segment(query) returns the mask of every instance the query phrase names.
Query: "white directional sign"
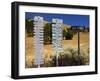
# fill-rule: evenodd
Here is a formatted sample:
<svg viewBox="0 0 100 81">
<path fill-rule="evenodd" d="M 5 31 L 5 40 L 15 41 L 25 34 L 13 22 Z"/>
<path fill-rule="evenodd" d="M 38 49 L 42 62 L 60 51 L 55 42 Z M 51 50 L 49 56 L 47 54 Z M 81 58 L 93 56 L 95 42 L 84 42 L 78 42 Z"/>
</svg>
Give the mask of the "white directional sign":
<svg viewBox="0 0 100 81">
<path fill-rule="evenodd" d="M 44 63 L 43 58 L 43 17 L 37 16 L 35 16 L 34 19 L 34 27 L 33 34 L 34 32 L 34 37 L 35 43 L 34 41 L 35 51 L 35 64 L 38 65 L 39 68 L 41 63 L 42 65 Z"/>
<path fill-rule="evenodd" d="M 62 26 L 63 20 L 59 19 L 52 19 L 52 24 L 53 22 L 52 27 L 52 39 L 53 49 L 57 52 L 61 52 L 62 50 L 62 43 L 61 45 L 62 37 L 63 37 L 62 34 Z"/>
</svg>

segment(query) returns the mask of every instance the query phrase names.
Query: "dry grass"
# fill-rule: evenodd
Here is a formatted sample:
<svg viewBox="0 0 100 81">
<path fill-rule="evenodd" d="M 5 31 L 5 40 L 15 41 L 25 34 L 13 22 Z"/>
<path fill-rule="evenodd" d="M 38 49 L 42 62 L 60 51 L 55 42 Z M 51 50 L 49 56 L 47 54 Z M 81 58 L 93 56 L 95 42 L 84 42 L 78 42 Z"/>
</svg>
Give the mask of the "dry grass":
<svg viewBox="0 0 100 81">
<path fill-rule="evenodd" d="M 34 61 L 34 57 L 35 59 L 34 54 L 34 45 L 33 47 L 34 42 L 34 38 L 32 37 L 27 37 L 26 35 L 25 42 L 25 57 L 26 61 L 25 59 L 26 63 L 26 67 L 25 65 L 26 69 L 29 65 L 31 68 L 31 66 Z M 80 43 L 81 49 L 82 49 L 86 51 L 87 49 L 88 47 L 89 49 L 89 33 L 83 32 L 85 33 L 80 33 Z M 77 48 L 77 43 L 78 45 L 77 40 L 77 35 L 78 34 L 74 35 L 73 40 L 63 40 L 62 42 L 63 48 L 71 47 L 75 48 L 73 47 Z M 51 56 L 52 57 L 53 56 L 53 52 L 52 45 L 44 45 L 43 52 L 43 56 L 45 60 L 49 60 Z"/>
</svg>

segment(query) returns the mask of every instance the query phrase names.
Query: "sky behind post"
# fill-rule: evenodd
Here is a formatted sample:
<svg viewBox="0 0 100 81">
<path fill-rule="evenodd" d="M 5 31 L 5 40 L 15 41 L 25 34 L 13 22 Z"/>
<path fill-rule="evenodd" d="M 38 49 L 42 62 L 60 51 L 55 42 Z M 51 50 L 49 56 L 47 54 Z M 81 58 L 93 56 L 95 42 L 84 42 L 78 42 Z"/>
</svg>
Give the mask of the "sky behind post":
<svg viewBox="0 0 100 81">
<path fill-rule="evenodd" d="M 53 14 L 49 13 L 38 13 L 30 12 L 26 12 L 25 15 L 26 19 L 33 19 L 35 15 L 36 16 L 42 16 L 43 17 L 45 21 L 52 22 L 52 19 L 55 18 L 63 19 L 63 23 L 66 24 L 73 26 L 82 26 L 89 27 L 89 15 L 82 15 L 68 14 L 55 14 L 51 13 Z"/>
</svg>

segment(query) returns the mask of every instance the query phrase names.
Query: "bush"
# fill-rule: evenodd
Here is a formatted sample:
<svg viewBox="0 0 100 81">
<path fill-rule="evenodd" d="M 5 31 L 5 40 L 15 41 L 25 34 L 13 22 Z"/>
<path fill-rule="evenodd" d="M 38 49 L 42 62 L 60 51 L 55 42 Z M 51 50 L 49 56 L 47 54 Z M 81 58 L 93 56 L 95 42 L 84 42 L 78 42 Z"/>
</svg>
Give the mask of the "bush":
<svg viewBox="0 0 100 81">
<path fill-rule="evenodd" d="M 51 23 L 46 23 L 44 26 L 44 44 L 51 44 L 52 42 L 52 27 Z"/>
<path fill-rule="evenodd" d="M 58 66 L 72 66 L 85 65 L 89 65 L 89 48 L 85 49 L 81 49 L 80 51 L 80 55 L 78 55 L 78 50 L 75 48 L 74 48 L 68 47 L 70 48 L 63 49 L 63 51 L 59 53 L 58 60 Z M 56 67 L 57 66 L 56 61 L 56 54 L 55 54 L 49 58 L 44 57 L 44 64 L 41 65 L 41 67 Z M 26 61 L 26 66 L 24 67 L 29 68 L 34 68 L 32 67 L 36 68 L 38 66 L 34 64 L 34 59 L 32 59 L 31 62 Z"/>
<path fill-rule="evenodd" d="M 89 57 L 88 48 L 87 51 L 85 51 L 81 49 L 80 54 L 79 56 L 78 54 L 78 50 L 75 48 L 67 48 L 62 51 L 64 52 L 60 52 L 58 58 L 58 64 L 59 62 L 58 66 L 71 66 L 84 65 L 88 65 L 89 63 Z M 45 62 L 44 66 L 47 67 L 56 67 L 56 54 L 50 58 L 52 59 L 48 61 L 45 61 Z"/>
<path fill-rule="evenodd" d="M 25 24 L 27 36 L 32 37 L 33 35 L 33 29 L 34 25 L 33 27 L 33 21 L 29 21 L 27 18 L 25 22 L 27 22 Z"/>
<path fill-rule="evenodd" d="M 71 31 L 67 31 L 65 37 L 66 40 L 72 40 L 73 36 L 73 33 Z"/>
<path fill-rule="evenodd" d="M 32 68 L 35 67 L 33 68 L 37 67 L 34 63 L 34 59 L 30 60 L 32 61 L 25 61 L 25 68 Z"/>
</svg>

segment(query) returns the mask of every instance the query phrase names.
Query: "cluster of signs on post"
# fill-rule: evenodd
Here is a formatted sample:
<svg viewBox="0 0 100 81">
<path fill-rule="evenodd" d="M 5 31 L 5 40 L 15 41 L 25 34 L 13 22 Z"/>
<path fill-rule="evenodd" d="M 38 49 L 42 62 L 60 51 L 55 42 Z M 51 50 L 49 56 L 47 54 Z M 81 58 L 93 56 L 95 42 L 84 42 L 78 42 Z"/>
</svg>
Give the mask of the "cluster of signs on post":
<svg viewBox="0 0 100 81">
<path fill-rule="evenodd" d="M 43 17 L 37 16 L 35 16 L 34 19 L 34 24 L 33 22 L 34 26 L 34 29 L 33 30 L 35 42 L 34 41 L 35 55 L 35 64 L 39 66 L 38 67 L 40 67 L 40 65 L 44 63 L 43 58 L 43 48 L 44 38 L 43 31 L 44 33 L 43 29 L 43 25 L 44 25 L 43 21 Z M 55 52 L 60 52 L 62 49 L 62 43 L 61 45 L 62 37 L 63 37 L 62 34 L 62 26 L 63 20 L 59 19 L 52 19 L 52 24 L 53 22 L 52 27 L 52 38 L 53 50 L 57 51 Z"/>
</svg>

